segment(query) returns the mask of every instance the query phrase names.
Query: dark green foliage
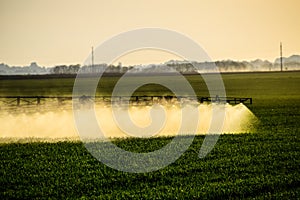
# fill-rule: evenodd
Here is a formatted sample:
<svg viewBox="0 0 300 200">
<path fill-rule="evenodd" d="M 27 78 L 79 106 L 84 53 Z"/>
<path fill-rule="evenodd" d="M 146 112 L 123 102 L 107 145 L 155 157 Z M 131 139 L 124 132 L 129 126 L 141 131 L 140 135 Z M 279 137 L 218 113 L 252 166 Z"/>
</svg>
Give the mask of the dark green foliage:
<svg viewBox="0 0 300 200">
<path fill-rule="evenodd" d="M 217 199 L 222 198 L 282 197 L 289 198 L 299 196 L 300 186 L 300 154 L 299 147 L 300 141 L 298 131 L 282 132 L 264 131 L 252 134 L 226 135 L 221 136 L 217 144 L 211 153 L 203 159 L 198 159 L 198 153 L 203 140 L 201 136 L 196 137 L 192 145 L 179 160 L 167 167 L 155 172 L 143 174 L 133 174 L 116 171 L 100 163 L 89 154 L 81 143 L 62 142 L 54 143 L 1 144 L 1 196 L 19 198 L 38 198 L 42 197 L 59 198 L 101 197 L 106 198 L 142 197 L 147 198 L 192 198 L 196 197 Z M 154 150 L 167 142 L 171 138 L 143 139 L 120 140 L 116 142 L 119 146 L 129 150 L 144 152 Z"/>
</svg>

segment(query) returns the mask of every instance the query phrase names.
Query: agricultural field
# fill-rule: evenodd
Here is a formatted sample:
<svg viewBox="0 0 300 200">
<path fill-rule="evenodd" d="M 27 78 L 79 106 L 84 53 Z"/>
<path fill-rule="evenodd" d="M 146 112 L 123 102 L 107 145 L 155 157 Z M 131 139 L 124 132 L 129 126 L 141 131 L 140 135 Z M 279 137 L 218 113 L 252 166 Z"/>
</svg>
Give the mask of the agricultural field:
<svg viewBox="0 0 300 200">
<path fill-rule="evenodd" d="M 233 199 L 296 199 L 300 197 L 300 72 L 274 72 L 272 73 L 238 73 L 222 74 L 227 96 L 248 97 L 253 97 L 253 105 L 247 105 L 259 120 L 255 130 L 250 133 L 221 135 L 214 149 L 204 158 L 200 159 L 198 155 L 204 136 L 196 136 L 191 146 L 176 162 L 158 171 L 147 173 L 128 173 L 115 170 L 108 167 L 95 159 L 85 148 L 82 142 L 58 142 L 54 143 L 38 142 L 0 144 L 0 180 L 1 184 L 0 199 L 39 199 L 44 198 L 67 199 L 122 199 L 126 198 L 149 199 Z M 17 79 L 12 80 L 0 77 L 0 95 L 58 95 L 71 96 L 74 78 Z M 172 136 L 158 138 L 140 139 L 136 138 L 115 140 L 114 143 L 126 150 L 134 152 L 149 152 L 160 148 L 172 140 Z M 201 77 L 190 75 L 185 76 L 199 96 L 207 96 L 208 92 Z M 98 95 L 109 94 L 119 77 L 103 77 L 97 90 Z M 136 92 L 138 95 L 169 94 L 170 90 L 154 84 L 142 87 Z M 5 122 L 0 121 L 0 125 Z"/>
</svg>

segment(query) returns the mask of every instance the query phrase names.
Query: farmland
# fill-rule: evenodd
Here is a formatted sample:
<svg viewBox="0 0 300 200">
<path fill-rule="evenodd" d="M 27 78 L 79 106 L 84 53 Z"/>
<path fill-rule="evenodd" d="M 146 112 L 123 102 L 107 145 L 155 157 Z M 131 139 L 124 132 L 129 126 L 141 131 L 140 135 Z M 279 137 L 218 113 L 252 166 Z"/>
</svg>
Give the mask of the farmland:
<svg viewBox="0 0 300 200">
<path fill-rule="evenodd" d="M 253 133 L 222 135 L 213 150 L 205 158 L 200 159 L 198 155 L 204 136 L 197 136 L 188 150 L 175 162 L 161 170 L 149 173 L 134 174 L 117 171 L 106 166 L 94 159 L 80 142 L 68 142 L 46 143 L 45 142 L 0 144 L 1 163 L 0 178 L 1 184 L 0 199 L 14 198 L 25 199 L 56 198 L 60 199 L 71 198 L 104 198 L 111 199 L 138 198 L 177 199 L 189 198 L 214 199 L 243 198 L 254 199 L 276 198 L 283 199 L 300 198 L 300 129 L 299 125 L 300 117 L 300 72 L 278 72 L 276 73 L 253 73 L 223 74 L 222 77 L 225 85 L 227 96 L 253 97 L 253 105 L 248 106 L 260 121 Z M 52 78 L 50 79 L 0 79 L 0 95 L 60 95 L 71 96 L 74 78 Z M 169 136 L 161 138 L 115 140 L 114 143 L 126 150 L 137 152 L 149 152 L 160 148 L 172 140 Z M 97 94 L 109 94 L 119 77 L 104 77 L 101 81 L 97 90 Z M 208 92 L 202 79 L 191 75 L 186 77 L 199 96 L 207 96 Z M 139 88 L 136 94 L 167 94 L 171 91 L 154 84 Z"/>
</svg>

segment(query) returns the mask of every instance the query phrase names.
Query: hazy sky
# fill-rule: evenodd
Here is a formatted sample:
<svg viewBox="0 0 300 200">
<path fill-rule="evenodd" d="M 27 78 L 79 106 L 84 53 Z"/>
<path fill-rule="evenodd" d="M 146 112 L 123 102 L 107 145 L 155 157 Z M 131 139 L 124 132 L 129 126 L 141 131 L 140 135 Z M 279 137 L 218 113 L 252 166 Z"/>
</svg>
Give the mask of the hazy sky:
<svg viewBox="0 0 300 200">
<path fill-rule="evenodd" d="M 284 56 L 289 56 L 293 54 L 300 54 L 300 0 L 206 0 L 184 1 L 166 0 L 162 1 L 120 0 L 97 0 L 93 1 L 89 0 L 82 1 L 72 0 L 0 0 L 0 63 L 6 63 L 10 65 L 29 65 L 30 62 L 34 61 L 43 66 L 52 66 L 58 64 L 81 64 L 89 54 L 92 46 L 96 46 L 112 36 L 125 31 L 145 27 L 157 27 L 170 29 L 185 34 L 202 46 L 213 60 L 231 59 L 238 60 L 249 60 L 259 58 L 273 61 L 279 54 L 279 42 L 283 42 Z M 126 64 L 153 61 L 159 63 L 173 57 L 169 54 L 149 51 L 148 52 L 132 54 L 130 58 L 119 59 Z"/>
</svg>

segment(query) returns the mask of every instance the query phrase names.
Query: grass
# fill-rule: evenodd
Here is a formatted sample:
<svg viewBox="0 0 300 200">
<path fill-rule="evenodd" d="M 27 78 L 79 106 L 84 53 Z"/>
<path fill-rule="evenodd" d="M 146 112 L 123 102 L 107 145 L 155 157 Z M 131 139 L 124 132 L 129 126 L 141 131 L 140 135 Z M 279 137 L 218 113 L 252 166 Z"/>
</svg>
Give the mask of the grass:
<svg viewBox="0 0 300 200">
<path fill-rule="evenodd" d="M 227 96 L 240 96 L 253 97 L 255 101 L 260 101 L 257 104 L 263 103 L 263 101 L 271 99 L 281 100 L 296 99 L 299 101 L 300 97 L 299 89 L 300 81 L 300 71 L 293 72 L 253 73 L 222 74 L 222 78 L 226 89 Z M 0 77 L 0 96 L 11 95 L 21 95 L 25 96 L 38 95 L 44 95 L 55 96 L 60 95 L 71 96 L 75 78 L 52 78 L 26 79 L 4 79 Z M 97 91 L 97 95 L 110 95 L 113 89 L 113 87 L 119 79 L 119 77 L 102 77 L 98 85 Z M 196 94 L 200 96 L 207 96 L 208 94 L 206 84 L 200 76 L 191 75 L 187 75 L 186 78 L 191 84 L 194 89 Z M 136 94 L 141 95 L 150 95 L 166 93 L 167 94 L 171 92 L 169 90 L 161 86 L 153 84 L 149 84 L 136 91 Z M 131 77 L 123 87 L 127 88 L 136 82 L 148 78 L 145 76 L 140 77 Z M 164 79 L 173 80 L 174 77 L 170 76 L 159 76 L 155 79 Z M 84 78 L 84 83 L 89 84 L 92 78 Z M 210 80 L 209 84 L 214 84 L 214 80 Z M 213 75 L 206 75 L 209 77 L 213 77 Z"/>
<path fill-rule="evenodd" d="M 22 144 L 18 143 L 8 144 L 0 144 L 1 165 L 0 176 L 1 187 L 0 192 L 0 199 L 38 199 L 42 198 L 73 199 L 81 198 L 120 199 L 128 198 L 187 199 L 199 198 L 204 199 L 268 199 L 272 198 L 281 199 L 297 199 L 300 195 L 300 129 L 299 125 L 300 117 L 300 72 L 280 73 L 226 74 L 223 78 L 228 96 L 238 96 L 253 97 L 254 103 L 250 108 L 258 118 L 260 122 L 255 132 L 248 134 L 222 135 L 211 153 L 202 159 L 198 158 L 199 150 L 203 141 L 203 136 L 197 136 L 190 147 L 177 161 L 163 169 L 149 173 L 134 174 L 117 171 L 106 166 L 99 162 L 88 153 L 83 144 L 79 142 L 33 143 Z M 116 140 L 115 144 L 127 150 L 138 152 L 147 152 L 158 149 L 168 143 L 173 138 L 157 138 L 153 139 L 138 139 Z M 38 84 L 33 85 L 48 93 L 59 89 L 49 90 L 53 85 L 48 82 L 43 88 Z M 21 83 L 5 83 L 11 85 L 11 90 L 2 87 L 4 83 L 0 80 L 2 91 L 10 92 Z M 193 86 L 197 86 L 196 77 L 187 77 Z M 24 83 L 20 85 L 26 89 L 18 90 L 25 93 L 30 92 L 26 87 L 31 88 Z M 72 80 L 57 80 L 55 84 L 70 83 Z M 70 86 L 64 84 L 65 91 L 69 91 Z M 106 82 L 108 87 L 116 78 L 111 78 L 110 83 Z"/>
</svg>

